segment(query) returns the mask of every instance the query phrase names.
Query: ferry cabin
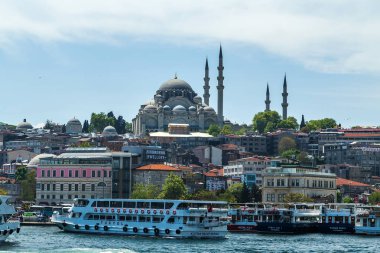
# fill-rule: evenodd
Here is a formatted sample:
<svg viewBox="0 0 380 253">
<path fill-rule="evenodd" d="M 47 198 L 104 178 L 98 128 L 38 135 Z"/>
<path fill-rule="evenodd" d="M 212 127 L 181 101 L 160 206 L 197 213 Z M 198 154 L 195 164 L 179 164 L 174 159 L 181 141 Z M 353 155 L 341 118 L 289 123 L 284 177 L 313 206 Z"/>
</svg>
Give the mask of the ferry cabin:
<svg viewBox="0 0 380 253">
<path fill-rule="evenodd" d="M 319 226 L 319 232 L 324 233 L 354 233 L 355 221 L 355 204 L 328 204 L 330 205 L 320 207 L 322 211 L 321 214 L 321 218 Z"/>
<path fill-rule="evenodd" d="M 356 234 L 371 235 L 380 235 L 380 206 L 367 206 L 365 207 L 359 207 L 358 206 L 356 215 L 355 232 Z"/>
<path fill-rule="evenodd" d="M 116 233 L 121 233 L 131 235 L 144 235 L 188 237 L 224 237 L 227 231 L 226 227 L 227 223 L 227 202 L 221 202 L 166 200 L 142 200 L 90 199 L 76 199 L 74 205 L 66 219 L 62 216 L 64 220 L 59 223 L 58 215 L 53 216 L 53 220 L 64 230 L 72 232 Z"/>
</svg>

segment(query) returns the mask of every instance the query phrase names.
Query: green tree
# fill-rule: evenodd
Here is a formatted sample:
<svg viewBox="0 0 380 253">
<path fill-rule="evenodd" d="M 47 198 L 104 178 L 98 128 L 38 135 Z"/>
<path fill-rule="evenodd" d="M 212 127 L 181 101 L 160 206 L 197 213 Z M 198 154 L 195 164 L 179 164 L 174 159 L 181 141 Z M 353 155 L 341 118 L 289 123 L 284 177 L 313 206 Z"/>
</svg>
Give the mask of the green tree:
<svg viewBox="0 0 380 253">
<path fill-rule="evenodd" d="M 170 173 L 166 179 L 164 184 L 162 187 L 162 191 L 159 195 L 160 200 L 161 199 L 184 199 L 186 196 L 188 192 L 186 187 L 181 177 L 178 176 L 172 173 Z"/>
<path fill-rule="evenodd" d="M 36 195 L 35 197 L 36 189 L 36 174 L 34 170 L 29 170 L 24 180 L 22 180 L 20 184 L 21 188 L 20 196 L 21 200 L 28 201 L 35 201 Z"/>
<path fill-rule="evenodd" d="M 234 133 L 237 135 L 245 135 L 247 132 L 247 128 L 243 127 L 242 127 Z"/>
<path fill-rule="evenodd" d="M 215 137 L 219 135 L 221 131 L 220 127 L 219 126 L 215 124 L 211 124 L 208 129 L 208 134 L 209 134 Z"/>
<path fill-rule="evenodd" d="M 234 194 L 233 194 L 229 191 L 223 191 L 225 192 L 221 192 L 218 196 L 218 200 L 221 201 L 225 201 L 231 203 L 236 203 L 237 201 L 237 200 Z"/>
<path fill-rule="evenodd" d="M 85 133 L 89 133 L 89 125 L 88 120 L 84 120 L 83 127 L 82 128 L 82 132 Z"/>
<path fill-rule="evenodd" d="M 296 143 L 294 139 L 288 136 L 285 136 L 281 138 L 278 145 L 278 149 L 279 155 L 288 150 L 295 149 L 296 149 Z"/>
<path fill-rule="evenodd" d="M 110 125 L 114 127 L 116 122 L 116 120 L 112 112 L 111 112 L 106 115 L 105 113 L 101 112 L 99 113 L 93 113 L 91 114 L 90 125 L 89 130 L 92 131 L 98 132 L 102 132 L 105 127 Z M 110 116 L 112 117 L 108 117 L 108 115 Z"/>
<path fill-rule="evenodd" d="M 226 194 L 225 195 L 230 197 L 231 199 L 232 197 L 234 198 L 234 202 L 241 202 L 241 195 L 243 188 L 243 183 L 237 183 L 232 185 L 226 190 Z"/>
<path fill-rule="evenodd" d="M 288 159 L 288 163 L 290 159 L 296 159 L 296 158 L 299 153 L 299 151 L 295 149 L 289 149 L 291 150 L 287 150 L 281 153 L 281 157 Z"/>
<path fill-rule="evenodd" d="M 27 175 L 28 171 L 26 167 L 27 166 L 25 166 L 17 168 L 15 174 L 15 178 L 17 182 L 22 182 L 20 181 L 25 180 Z"/>
<path fill-rule="evenodd" d="M 380 203 L 380 192 L 373 192 L 369 197 L 368 199 L 370 204 L 374 205 L 378 205 L 376 204 Z"/>
<path fill-rule="evenodd" d="M 278 124 L 281 120 L 281 118 L 279 114 L 275 111 L 267 111 L 263 112 L 260 112 L 255 115 L 252 121 L 254 130 L 259 132 L 262 133 L 267 130 L 272 130 L 267 127 L 268 123 L 272 123 L 268 126 L 273 129 L 276 129 Z"/>
<path fill-rule="evenodd" d="M 343 198 L 343 203 L 353 203 L 353 202 L 352 198 L 351 198 L 347 196 Z"/>
<path fill-rule="evenodd" d="M 132 133 L 132 123 L 126 122 L 125 128 L 125 132 L 128 133 Z"/>
<path fill-rule="evenodd" d="M 218 200 L 218 195 L 217 197 L 216 192 L 212 191 L 205 190 L 201 190 L 191 195 L 190 198 L 193 200 L 200 200 L 213 201 Z"/>
<path fill-rule="evenodd" d="M 337 125 L 336 121 L 334 119 L 330 118 L 323 118 L 325 119 L 314 120 L 310 120 L 310 121 L 306 123 L 306 125 L 303 129 L 304 132 L 308 132 L 317 130 L 331 128 L 335 128 Z"/>
<path fill-rule="evenodd" d="M 313 202 L 313 199 L 310 198 L 300 193 L 290 193 L 285 195 L 284 200 L 285 203 L 289 203 L 306 202 Z"/>
<path fill-rule="evenodd" d="M 43 129 L 47 129 L 52 130 L 53 129 L 53 125 L 52 121 L 48 120 L 47 120 L 43 128 Z"/>
<path fill-rule="evenodd" d="M 247 203 L 250 202 L 251 198 L 250 200 L 250 193 L 249 189 L 244 181 L 243 186 L 240 194 L 239 201 L 239 202 L 243 203 Z"/>
<path fill-rule="evenodd" d="M 126 132 L 126 122 L 122 116 L 119 116 L 117 119 L 115 128 L 118 134 L 125 134 Z"/>
<path fill-rule="evenodd" d="M 298 125 L 299 126 L 296 119 L 293 117 L 289 117 L 285 120 L 283 120 L 278 123 L 277 128 L 288 129 L 294 129 L 294 130 L 298 129 Z"/>
<path fill-rule="evenodd" d="M 159 196 L 160 192 L 160 188 L 158 186 L 151 184 L 143 185 L 145 184 L 136 184 L 135 186 L 134 184 L 133 190 L 131 195 L 131 199 L 155 199 Z"/>
<path fill-rule="evenodd" d="M 310 158 L 309 160 L 308 153 L 306 152 L 299 152 L 299 154 L 297 156 L 297 160 L 301 163 L 306 164 L 310 163 Z"/>
<path fill-rule="evenodd" d="M 62 126 L 62 133 L 66 133 L 66 125 L 64 123 Z"/>
<path fill-rule="evenodd" d="M 221 130 L 220 133 L 220 134 L 225 135 L 233 134 L 233 131 L 231 126 L 229 125 L 224 125 Z"/>
<path fill-rule="evenodd" d="M 262 190 L 255 184 L 253 184 L 251 188 L 250 195 L 250 199 L 251 197 L 252 202 L 262 202 Z"/>
</svg>

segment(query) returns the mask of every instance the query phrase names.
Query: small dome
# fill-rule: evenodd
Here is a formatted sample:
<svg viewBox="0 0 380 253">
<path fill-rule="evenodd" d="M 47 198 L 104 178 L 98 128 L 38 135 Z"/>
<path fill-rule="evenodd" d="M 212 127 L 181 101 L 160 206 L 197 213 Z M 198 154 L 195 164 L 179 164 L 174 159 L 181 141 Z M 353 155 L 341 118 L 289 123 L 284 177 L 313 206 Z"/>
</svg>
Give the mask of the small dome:
<svg viewBox="0 0 380 253">
<path fill-rule="evenodd" d="M 201 104 L 202 102 L 202 98 L 199 96 L 195 96 L 193 99 L 193 101 L 197 104 Z"/>
<path fill-rule="evenodd" d="M 148 105 L 144 107 L 144 111 L 149 112 L 156 112 L 157 111 L 157 107 L 153 105 Z"/>
<path fill-rule="evenodd" d="M 109 126 L 105 127 L 102 133 L 103 136 L 113 136 L 118 135 L 116 129 L 112 126 Z"/>
<path fill-rule="evenodd" d="M 163 109 L 166 111 L 170 111 L 171 109 L 172 108 L 168 105 L 164 105 L 166 106 L 163 106 Z"/>
<path fill-rule="evenodd" d="M 80 121 L 78 119 L 74 118 L 68 121 L 66 125 L 66 133 L 69 134 L 75 134 L 82 133 L 82 125 Z"/>
<path fill-rule="evenodd" d="M 69 120 L 67 123 L 68 124 L 81 124 L 81 122 L 77 119 L 74 117 L 74 118 Z"/>
<path fill-rule="evenodd" d="M 172 79 L 171 79 L 165 82 L 160 86 L 159 90 L 188 90 L 193 91 L 191 86 L 186 82 L 183 80 L 176 78 Z"/>
<path fill-rule="evenodd" d="M 23 122 L 19 123 L 16 128 L 16 130 L 24 130 L 33 129 L 33 126 L 24 119 Z"/>
<path fill-rule="evenodd" d="M 190 106 L 189 109 L 189 111 L 196 111 L 196 108 L 194 106 Z"/>
<path fill-rule="evenodd" d="M 55 155 L 51 154 L 40 154 L 31 159 L 27 166 L 27 167 L 36 166 L 40 164 L 40 159 L 43 158 L 51 158 L 56 157 Z"/>
<path fill-rule="evenodd" d="M 176 114 L 186 114 L 187 111 L 185 107 L 181 105 L 178 105 L 173 108 L 173 112 Z"/>
<path fill-rule="evenodd" d="M 208 106 L 206 106 L 205 108 L 204 106 L 204 111 L 207 112 L 215 112 L 215 111 L 212 107 Z"/>
</svg>

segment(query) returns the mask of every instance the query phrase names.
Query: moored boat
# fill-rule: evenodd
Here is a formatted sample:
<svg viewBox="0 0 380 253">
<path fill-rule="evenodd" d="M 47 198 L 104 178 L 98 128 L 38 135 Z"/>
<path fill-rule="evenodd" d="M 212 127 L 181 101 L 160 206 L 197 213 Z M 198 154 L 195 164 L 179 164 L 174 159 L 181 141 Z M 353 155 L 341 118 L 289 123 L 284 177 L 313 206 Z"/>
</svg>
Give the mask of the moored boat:
<svg viewBox="0 0 380 253">
<path fill-rule="evenodd" d="M 329 204 L 321 207 L 322 211 L 321 213 L 321 217 L 320 221 L 318 225 L 318 231 L 322 233 L 332 233 L 336 234 L 341 233 L 349 234 L 354 233 L 355 225 L 355 204 L 342 204 L 332 203 L 334 204 Z"/>
<path fill-rule="evenodd" d="M 14 233 L 19 233 L 20 231 L 20 223 L 19 219 L 15 217 L 16 213 L 14 206 L 9 203 L 9 199 L 10 197 L 1 195 L 3 196 L 0 196 L 0 242 L 1 242 L 5 241 L 8 237 L 10 235 Z"/>
<path fill-rule="evenodd" d="M 355 232 L 356 234 L 365 235 L 380 235 L 380 206 L 360 206 L 362 207 L 357 207 L 356 211 Z"/>
<path fill-rule="evenodd" d="M 220 201 L 167 200 L 152 200 L 120 199 L 75 199 L 72 207 L 67 214 L 62 214 L 54 213 L 51 220 L 61 229 L 68 232 L 104 234 L 113 234 L 168 237 L 183 238 L 224 238 L 227 232 L 227 203 Z"/>
</svg>

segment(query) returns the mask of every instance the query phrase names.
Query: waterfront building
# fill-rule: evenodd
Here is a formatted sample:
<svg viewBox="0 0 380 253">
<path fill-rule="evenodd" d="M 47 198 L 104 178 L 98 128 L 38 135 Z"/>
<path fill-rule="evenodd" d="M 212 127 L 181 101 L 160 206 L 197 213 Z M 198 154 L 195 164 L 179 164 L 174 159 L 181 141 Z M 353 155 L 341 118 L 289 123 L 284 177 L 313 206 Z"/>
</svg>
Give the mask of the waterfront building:
<svg viewBox="0 0 380 253">
<path fill-rule="evenodd" d="M 298 193 L 311 198 L 315 201 L 322 199 L 327 199 L 331 202 L 336 202 L 336 192 L 337 188 L 336 183 L 336 174 L 319 172 L 318 169 L 299 167 L 267 167 L 262 174 L 263 181 L 262 188 L 262 198 L 264 202 L 280 203 L 284 201 L 285 196 L 290 193 Z"/>
<path fill-rule="evenodd" d="M 210 146 L 199 146 L 192 149 L 193 154 L 198 158 L 199 163 L 207 165 L 208 164 L 212 164 L 217 166 L 221 166 L 222 164 L 222 151 L 220 148 L 209 145 Z"/>
<path fill-rule="evenodd" d="M 136 168 L 133 173 L 133 184 L 152 184 L 160 187 L 164 184 L 165 180 L 168 176 L 171 173 L 178 176 L 182 176 L 184 172 L 175 165 L 161 164 L 149 164 Z"/>
<path fill-rule="evenodd" d="M 204 173 L 205 177 L 205 189 L 211 191 L 225 190 L 227 186 L 227 181 L 226 177 L 224 177 L 223 173 L 223 169 L 213 169 L 208 172 Z"/>
<path fill-rule="evenodd" d="M 253 135 L 246 135 L 242 136 L 238 135 L 227 135 L 219 137 L 220 138 L 222 143 L 229 144 L 234 144 L 243 148 L 248 152 L 251 152 L 257 155 L 266 155 L 267 153 L 267 137 L 263 135 L 257 135 L 251 134 Z"/>
<path fill-rule="evenodd" d="M 342 178 L 338 177 L 336 183 L 338 188 L 343 196 L 347 196 L 351 198 L 354 198 L 361 194 L 365 193 L 369 194 L 371 185 Z"/>
</svg>

